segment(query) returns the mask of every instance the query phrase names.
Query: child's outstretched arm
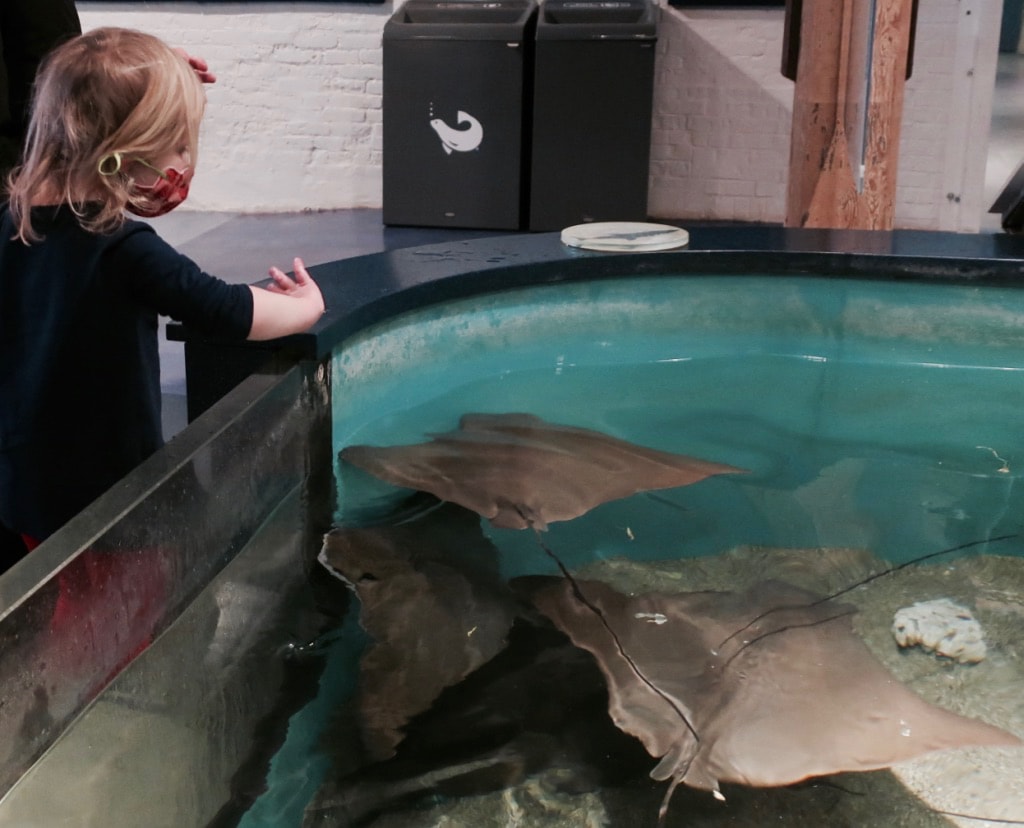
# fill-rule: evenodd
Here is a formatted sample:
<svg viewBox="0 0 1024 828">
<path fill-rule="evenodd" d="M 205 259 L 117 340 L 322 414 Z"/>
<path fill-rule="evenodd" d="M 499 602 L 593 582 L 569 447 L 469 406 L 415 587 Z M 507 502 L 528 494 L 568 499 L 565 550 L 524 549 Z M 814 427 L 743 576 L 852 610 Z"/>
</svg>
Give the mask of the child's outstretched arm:
<svg viewBox="0 0 1024 828">
<path fill-rule="evenodd" d="M 324 302 L 319 288 L 307 272 L 301 258 L 296 258 L 293 263 L 294 280 L 275 266 L 268 270 L 274 283 L 267 289 L 250 286 L 253 297 L 253 318 L 251 328 L 247 338 L 251 340 L 265 340 L 305 331 L 315 323 L 324 312 Z"/>
</svg>

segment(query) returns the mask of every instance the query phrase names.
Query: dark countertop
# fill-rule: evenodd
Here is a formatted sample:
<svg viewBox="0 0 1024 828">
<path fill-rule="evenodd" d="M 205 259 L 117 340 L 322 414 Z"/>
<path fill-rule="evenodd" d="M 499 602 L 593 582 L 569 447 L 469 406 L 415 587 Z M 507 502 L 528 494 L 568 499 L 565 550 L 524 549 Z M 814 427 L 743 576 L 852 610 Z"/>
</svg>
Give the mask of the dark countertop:
<svg viewBox="0 0 1024 828">
<path fill-rule="evenodd" d="M 276 341 L 275 345 L 301 358 L 322 359 L 346 338 L 364 328 L 410 310 L 475 295 L 536 285 L 640 275 L 679 274 L 802 274 L 818 276 L 1024 286 L 1024 236 L 1001 234 L 966 234 L 920 231 L 872 231 L 791 229 L 766 225 L 688 226 L 691 244 L 681 250 L 647 253 L 598 253 L 563 246 L 558 233 L 510 234 L 392 250 L 325 263 L 309 268 L 324 293 L 327 312 L 309 332 Z M 168 326 L 168 338 L 187 342 L 201 337 L 174 323 Z"/>
</svg>

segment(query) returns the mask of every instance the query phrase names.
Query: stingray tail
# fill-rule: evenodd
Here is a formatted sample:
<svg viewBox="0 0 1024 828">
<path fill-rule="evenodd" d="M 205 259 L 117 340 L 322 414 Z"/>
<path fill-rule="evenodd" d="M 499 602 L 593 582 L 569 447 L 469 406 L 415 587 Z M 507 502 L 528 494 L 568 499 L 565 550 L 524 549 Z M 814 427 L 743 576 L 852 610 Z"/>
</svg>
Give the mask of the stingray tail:
<svg viewBox="0 0 1024 828">
<path fill-rule="evenodd" d="M 681 781 L 681 777 L 677 776 L 671 780 L 661 803 L 658 813 L 657 828 L 664 828 L 670 802 L 676 789 Z"/>
<path fill-rule="evenodd" d="M 978 546 L 1019 537 L 1021 533 L 1010 533 L 968 542 L 916 557 L 910 560 L 884 569 L 808 604 L 787 605 L 772 608 L 756 616 L 725 639 L 716 649 L 720 651 L 726 645 L 769 615 L 790 609 L 798 609 L 818 606 L 859 588 L 877 579 L 937 557 L 969 549 Z"/>
</svg>

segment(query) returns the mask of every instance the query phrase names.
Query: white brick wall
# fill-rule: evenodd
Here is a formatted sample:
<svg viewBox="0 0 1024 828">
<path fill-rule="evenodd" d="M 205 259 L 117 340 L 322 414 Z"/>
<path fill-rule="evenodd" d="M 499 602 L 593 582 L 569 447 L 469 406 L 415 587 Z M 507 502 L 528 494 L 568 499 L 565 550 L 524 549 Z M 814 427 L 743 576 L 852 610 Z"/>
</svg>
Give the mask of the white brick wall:
<svg viewBox="0 0 1024 828">
<path fill-rule="evenodd" d="M 652 136 L 650 207 L 652 215 L 668 218 L 782 222 L 784 218 L 794 84 L 780 74 L 783 27 L 782 9 L 667 9 L 663 11 L 659 42 Z M 920 4 L 913 75 L 906 88 L 899 158 L 896 216 L 897 227 L 928 229 L 978 230 L 983 209 L 984 165 L 996 65 L 1000 4 L 979 0 L 929 0 Z"/>
<path fill-rule="evenodd" d="M 200 169 L 188 205 L 193 209 L 253 212 L 379 206 L 381 198 L 381 32 L 394 5 L 157 2 L 136 4 L 79 1 L 83 26 L 122 25 L 149 31 L 206 58 L 220 78 L 209 90 L 209 105 L 202 137 Z M 784 214 L 793 84 L 780 75 L 782 11 L 776 8 L 663 9 L 659 40 L 652 141 L 650 210 L 659 217 L 781 222 Z M 897 226 L 932 229 L 976 229 L 980 220 L 984 157 L 995 68 L 999 4 L 980 0 L 931 0 L 921 3 L 914 77 L 907 86 L 900 155 Z"/>
<path fill-rule="evenodd" d="M 218 3 L 164 2 L 145 4 L 81 2 L 77 3 L 84 29 L 113 24 L 147 31 L 206 59 L 219 78 L 208 89 L 208 106 L 202 133 L 198 171 L 187 205 L 189 209 L 254 212 L 380 206 L 381 197 L 381 32 L 392 5 L 301 3 Z"/>
<path fill-rule="evenodd" d="M 649 211 L 659 217 L 781 222 L 784 215 L 793 84 L 780 75 L 782 15 L 779 9 L 665 9 L 662 13 L 657 54 Z"/>
</svg>

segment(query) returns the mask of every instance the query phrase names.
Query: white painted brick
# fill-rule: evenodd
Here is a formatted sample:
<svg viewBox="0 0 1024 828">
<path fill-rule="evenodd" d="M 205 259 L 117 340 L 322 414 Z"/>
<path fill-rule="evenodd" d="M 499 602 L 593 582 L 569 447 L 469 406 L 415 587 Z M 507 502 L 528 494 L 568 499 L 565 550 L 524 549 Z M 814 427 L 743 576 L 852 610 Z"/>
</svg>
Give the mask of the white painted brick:
<svg viewBox="0 0 1024 828">
<path fill-rule="evenodd" d="M 650 201 L 652 213 L 665 217 L 781 221 L 784 216 L 793 84 L 781 76 L 782 11 L 774 9 L 664 9 L 658 51 L 652 168 L 679 171 L 674 156 L 684 141 L 672 135 L 674 118 L 678 118 L 679 130 L 688 132 L 684 145 L 694 147 L 689 174 L 653 176 Z M 940 186 L 947 154 L 945 143 L 952 115 L 949 103 L 953 83 L 951 55 L 959 21 L 959 0 L 933 0 L 920 4 L 914 74 L 906 89 L 896 207 L 896 226 L 938 228 L 944 199 Z M 723 195 L 720 183 L 738 177 L 755 182 L 751 197 Z M 998 4 L 993 4 L 986 26 L 998 19 Z M 992 78 L 979 78 L 978 87 L 983 91 Z M 720 193 L 711 200 L 702 193 Z"/>
<path fill-rule="evenodd" d="M 291 43 L 295 46 L 303 49 L 318 50 L 335 50 L 339 44 L 339 33 L 330 29 L 317 29 L 308 29 L 297 32 Z M 351 48 L 350 44 L 346 43 L 346 48 Z"/>
<path fill-rule="evenodd" d="M 775 181 L 760 180 L 755 182 L 755 196 L 762 200 L 780 198 L 784 198 L 786 186 L 784 179 L 781 177 Z"/>
<path fill-rule="evenodd" d="M 721 196 L 746 196 L 755 194 L 756 182 L 751 180 L 739 180 L 719 179 L 707 182 L 706 191 L 710 194 Z"/>
<path fill-rule="evenodd" d="M 260 211 L 376 206 L 381 204 L 382 30 L 396 4 L 378 6 L 297 4 L 286 9 L 269 4 L 167 2 L 131 5 L 78 0 L 83 26 L 118 25 L 147 30 L 208 60 L 219 79 L 209 90 L 199 169 L 187 208 Z M 793 85 L 780 74 L 783 11 L 776 8 L 664 9 L 659 33 L 651 146 L 650 211 L 659 217 L 781 222 L 784 215 Z M 899 226 L 935 228 L 945 203 L 944 180 L 953 78 L 952 54 L 961 13 L 959 0 L 931 0 L 920 5 L 914 74 L 907 86 L 901 140 L 896 215 Z"/>
</svg>

